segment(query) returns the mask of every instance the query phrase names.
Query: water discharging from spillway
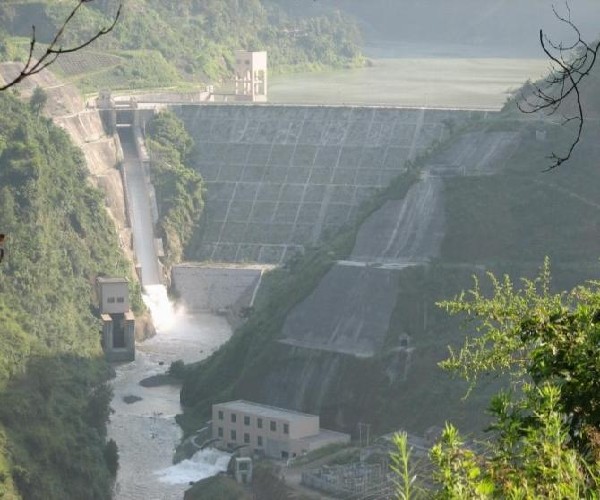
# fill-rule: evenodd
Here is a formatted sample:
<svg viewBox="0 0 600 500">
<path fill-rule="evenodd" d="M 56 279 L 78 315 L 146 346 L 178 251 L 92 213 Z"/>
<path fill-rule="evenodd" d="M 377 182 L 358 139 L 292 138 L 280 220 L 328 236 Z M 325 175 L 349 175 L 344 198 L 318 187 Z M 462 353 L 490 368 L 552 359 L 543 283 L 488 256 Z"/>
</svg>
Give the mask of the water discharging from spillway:
<svg viewBox="0 0 600 500">
<path fill-rule="evenodd" d="M 158 334 L 167 334 L 171 332 L 177 323 L 178 314 L 175 306 L 168 296 L 166 287 L 163 285 L 148 285 L 144 287 L 143 302 L 150 311 L 153 323 L 156 329 Z M 183 315 L 179 314 L 180 318 Z"/>
</svg>

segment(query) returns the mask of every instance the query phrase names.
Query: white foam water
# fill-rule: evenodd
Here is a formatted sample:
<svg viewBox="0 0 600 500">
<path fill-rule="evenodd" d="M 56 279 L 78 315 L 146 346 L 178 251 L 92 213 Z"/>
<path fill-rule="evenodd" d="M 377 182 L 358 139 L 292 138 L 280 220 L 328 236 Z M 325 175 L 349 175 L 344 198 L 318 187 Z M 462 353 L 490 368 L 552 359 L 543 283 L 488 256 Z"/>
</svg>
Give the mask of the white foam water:
<svg viewBox="0 0 600 500">
<path fill-rule="evenodd" d="M 151 312 L 153 323 L 158 333 L 168 333 L 172 331 L 176 324 L 177 320 L 178 312 L 168 296 L 166 287 L 163 285 L 148 285 L 144 287 L 143 300 L 145 304 Z"/>
<path fill-rule="evenodd" d="M 187 484 L 190 482 L 194 482 L 214 476 L 222 472 L 226 472 L 231 456 L 230 454 L 211 448 L 206 448 L 195 453 L 191 459 L 185 460 L 177 464 L 154 473 L 158 476 L 160 482 L 174 485 L 181 484 Z"/>
</svg>

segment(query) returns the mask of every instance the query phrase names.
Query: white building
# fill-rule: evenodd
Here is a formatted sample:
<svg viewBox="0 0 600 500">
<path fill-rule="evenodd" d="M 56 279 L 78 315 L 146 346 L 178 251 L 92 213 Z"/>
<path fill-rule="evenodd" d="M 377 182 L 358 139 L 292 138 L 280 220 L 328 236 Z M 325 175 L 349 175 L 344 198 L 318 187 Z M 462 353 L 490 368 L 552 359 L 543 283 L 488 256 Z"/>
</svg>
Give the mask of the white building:
<svg viewBox="0 0 600 500">
<path fill-rule="evenodd" d="M 236 51 L 235 70 L 235 99 L 239 101 L 260 102 L 267 102 L 267 87 L 268 83 L 267 74 L 267 52 L 240 51 Z"/>
<path fill-rule="evenodd" d="M 350 443 L 350 435 L 320 428 L 320 420 L 318 416 L 240 400 L 212 405 L 212 437 L 228 448 L 234 448 L 240 446 L 248 446 L 253 452 L 275 458 L 286 459 L 298 456 L 332 443 Z"/>
<path fill-rule="evenodd" d="M 130 309 L 128 282 L 126 278 L 97 278 L 98 295 L 102 325 L 102 344 L 106 357 L 110 361 L 133 361 L 135 357 L 135 318 Z"/>
</svg>

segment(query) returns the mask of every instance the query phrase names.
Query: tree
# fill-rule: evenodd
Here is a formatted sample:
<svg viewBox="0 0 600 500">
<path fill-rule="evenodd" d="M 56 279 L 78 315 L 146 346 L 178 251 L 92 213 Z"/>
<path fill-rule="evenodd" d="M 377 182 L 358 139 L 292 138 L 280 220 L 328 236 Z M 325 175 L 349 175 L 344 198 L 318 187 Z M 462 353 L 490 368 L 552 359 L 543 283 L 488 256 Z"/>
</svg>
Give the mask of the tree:
<svg viewBox="0 0 600 500">
<path fill-rule="evenodd" d="M 439 469 L 437 478 L 442 484 L 446 499 L 464 488 L 484 498 L 532 498 L 592 498 L 600 486 L 600 478 L 598 438 L 600 431 L 600 283 L 594 283 L 557 294 L 550 293 L 550 270 L 547 260 L 536 280 L 523 280 L 523 288 L 516 290 L 508 276 L 501 280 L 489 275 L 493 291 L 489 297 L 484 296 L 477 282 L 472 290 L 440 305 L 452 314 L 465 314 L 475 326 L 475 336 L 468 338 L 460 351 L 450 353 L 450 358 L 442 363 L 442 367 L 461 376 L 474 384 L 481 375 L 493 373 L 504 374 L 510 379 L 510 389 L 494 397 L 489 410 L 495 419 L 490 429 L 495 440 L 479 454 L 466 448 L 454 428 L 448 425 L 440 443 L 432 450 L 432 459 Z"/>
<path fill-rule="evenodd" d="M 553 65 L 553 70 L 547 78 L 541 83 L 533 86 L 533 94 L 517 105 L 521 111 L 528 114 L 543 111 L 554 114 L 570 100 L 574 99 L 575 113 L 565 117 L 564 124 L 575 122 L 577 126 L 576 136 L 564 154 L 558 154 L 554 152 L 549 157 L 552 162 L 548 170 L 558 167 L 571 158 L 573 152 L 580 141 L 584 125 L 584 111 L 581 99 L 581 85 L 584 79 L 589 76 L 596 62 L 600 45 L 600 41 L 589 43 L 583 39 L 580 31 L 572 21 L 570 9 L 566 3 L 567 16 L 560 15 L 553 7 L 553 11 L 558 20 L 571 28 L 575 35 L 574 41 L 568 44 L 556 43 L 551 40 L 540 29 L 539 36 L 542 49 Z"/>
<path fill-rule="evenodd" d="M 550 293 L 550 271 L 548 260 L 535 280 L 523 280 L 523 287 L 517 290 L 506 275 L 501 281 L 489 273 L 492 292 L 486 297 L 476 280 L 473 289 L 439 305 L 452 314 L 466 314 L 474 333 L 457 353 L 451 349 L 449 359 L 441 363 L 442 368 L 460 376 L 474 385 L 481 376 L 500 373 L 508 378 L 510 387 L 493 398 L 490 407 L 493 422 L 488 430 L 490 440 L 485 443 L 466 443 L 455 428 L 448 423 L 440 441 L 431 449 L 430 458 L 436 469 L 433 476 L 440 488 L 432 494 L 441 499 L 486 498 L 596 498 L 600 487 L 600 328 L 600 283 L 593 283 L 556 294 Z M 398 445 L 398 456 L 403 449 Z"/>
<path fill-rule="evenodd" d="M 92 2 L 95 0 L 78 0 L 76 4 L 57 31 L 50 43 L 39 58 L 34 58 L 34 53 L 37 43 L 35 26 L 32 26 L 32 34 L 29 47 L 28 57 L 23 67 L 18 75 L 11 80 L 0 86 L 0 91 L 3 91 L 19 83 L 29 76 L 34 75 L 47 68 L 55 62 L 61 55 L 78 51 L 86 47 L 99 38 L 111 32 L 114 28 L 121 14 L 122 4 L 120 4 L 114 17 L 111 24 L 100 29 L 85 41 L 72 47 L 62 47 L 62 40 L 70 24 L 76 16 L 78 12 L 84 5 Z"/>
<path fill-rule="evenodd" d="M 112 476 L 116 477 L 118 471 L 119 465 L 119 458 L 118 447 L 116 443 L 112 438 L 106 444 L 104 451 L 104 458 L 108 469 Z"/>
<path fill-rule="evenodd" d="M 40 86 L 36 86 L 33 92 L 29 102 L 30 107 L 35 114 L 39 115 L 43 110 L 47 102 L 48 98 L 47 94 Z"/>
</svg>

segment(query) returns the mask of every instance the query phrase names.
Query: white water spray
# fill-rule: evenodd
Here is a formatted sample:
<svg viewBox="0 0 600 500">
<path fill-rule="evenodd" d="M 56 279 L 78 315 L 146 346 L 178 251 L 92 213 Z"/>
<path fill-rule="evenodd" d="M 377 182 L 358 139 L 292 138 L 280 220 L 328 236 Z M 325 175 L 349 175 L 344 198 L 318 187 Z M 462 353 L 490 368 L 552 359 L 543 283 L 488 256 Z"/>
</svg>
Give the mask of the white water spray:
<svg viewBox="0 0 600 500">
<path fill-rule="evenodd" d="M 158 284 L 156 285 L 148 285 L 144 287 L 143 301 L 150 311 L 154 325 L 158 333 L 171 333 L 176 324 L 178 312 L 168 296 L 166 286 Z"/>
<path fill-rule="evenodd" d="M 198 451 L 191 459 L 186 460 L 160 471 L 154 473 L 158 476 L 160 482 L 171 484 L 187 484 L 191 482 L 199 481 L 226 471 L 232 455 L 210 448 Z"/>
</svg>

